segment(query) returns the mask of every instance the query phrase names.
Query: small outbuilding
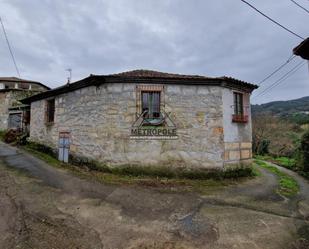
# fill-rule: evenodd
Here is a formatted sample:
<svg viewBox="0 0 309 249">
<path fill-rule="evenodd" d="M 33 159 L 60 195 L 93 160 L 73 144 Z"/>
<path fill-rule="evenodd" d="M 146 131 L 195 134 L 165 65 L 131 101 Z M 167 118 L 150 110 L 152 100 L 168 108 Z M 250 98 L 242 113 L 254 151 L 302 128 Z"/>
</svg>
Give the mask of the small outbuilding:
<svg viewBox="0 0 309 249">
<path fill-rule="evenodd" d="M 30 96 L 51 89 L 39 82 L 12 77 L 0 77 L 0 130 L 12 129 L 16 129 L 27 130 L 30 120 L 30 106 L 24 105 L 21 104 L 20 100 Z"/>
<path fill-rule="evenodd" d="M 30 140 L 50 147 L 57 151 L 60 160 L 66 161 L 70 158 L 85 158 L 103 163 L 110 166 L 131 165 L 142 165 L 216 169 L 222 169 L 227 166 L 251 163 L 252 156 L 252 135 L 251 124 L 250 95 L 257 86 L 243 81 L 228 77 L 213 77 L 173 74 L 147 70 L 136 70 L 110 75 L 91 75 L 85 79 L 26 98 L 22 102 L 31 106 Z"/>
</svg>

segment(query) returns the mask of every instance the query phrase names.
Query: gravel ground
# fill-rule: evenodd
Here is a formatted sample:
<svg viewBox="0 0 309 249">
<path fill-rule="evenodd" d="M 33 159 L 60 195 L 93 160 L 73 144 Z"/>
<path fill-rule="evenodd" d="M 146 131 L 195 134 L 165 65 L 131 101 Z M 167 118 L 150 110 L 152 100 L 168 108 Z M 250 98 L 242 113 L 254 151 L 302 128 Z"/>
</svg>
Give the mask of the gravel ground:
<svg viewBox="0 0 309 249">
<path fill-rule="evenodd" d="M 285 249 L 302 249 L 309 248 L 309 226 L 308 222 L 309 212 L 309 193 L 308 183 L 301 177 L 290 171 L 284 170 L 299 182 L 301 191 L 298 195 L 288 199 L 275 193 L 278 184 L 276 176 L 261 168 L 262 176 L 234 185 L 211 191 L 206 195 L 192 192 L 170 191 L 158 188 L 112 185 L 81 179 L 67 171 L 54 168 L 28 154 L 13 147 L 0 143 L 0 249 L 21 248 L 93 249 L 97 248 L 112 249 L 132 248 L 155 249 L 197 248 L 226 249 L 234 248 Z"/>
</svg>

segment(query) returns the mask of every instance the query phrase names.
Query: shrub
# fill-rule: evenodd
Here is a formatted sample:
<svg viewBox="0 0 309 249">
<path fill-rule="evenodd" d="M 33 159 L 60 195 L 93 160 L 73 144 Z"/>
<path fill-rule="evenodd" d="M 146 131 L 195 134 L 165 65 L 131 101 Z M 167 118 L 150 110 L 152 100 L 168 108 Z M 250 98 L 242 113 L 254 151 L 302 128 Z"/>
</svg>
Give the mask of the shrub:
<svg viewBox="0 0 309 249">
<path fill-rule="evenodd" d="M 266 139 L 261 140 L 259 143 L 253 138 L 253 153 L 257 155 L 264 155 L 269 153 L 269 149 L 270 141 Z"/>
<path fill-rule="evenodd" d="M 300 145 L 301 161 L 303 169 L 303 171 L 308 172 L 309 172 L 309 129 L 307 132 L 303 134 Z"/>
<path fill-rule="evenodd" d="M 24 145 L 27 143 L 27 139 L 29 135 L 30 134 L 20 131 L 22 130 L 13 129 L 9 129 L 9 130 L 1 132 L 0 137 L 4 142 L 9 143 L 13 143 L 17 145 Z"/>
<path fill-rule="evenodd" d="M 275 157 L 285 156 L 286 157 L 293 157 L 298 147 L 302 129 L 301 127 L 290 122 L 288 120 L 276 117 L 273 115 L 263 114 L 253 116 L 252 120 L 253 142 L 253 150 L 254 154 L 259 155 L 264 155 L 269 154 Z"/>
</svg>

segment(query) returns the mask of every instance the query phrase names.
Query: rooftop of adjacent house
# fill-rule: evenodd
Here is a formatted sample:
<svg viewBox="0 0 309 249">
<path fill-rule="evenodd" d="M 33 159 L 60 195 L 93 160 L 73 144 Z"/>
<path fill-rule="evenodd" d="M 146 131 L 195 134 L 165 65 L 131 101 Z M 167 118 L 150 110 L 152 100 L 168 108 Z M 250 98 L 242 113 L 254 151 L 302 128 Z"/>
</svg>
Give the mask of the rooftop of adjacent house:
<svg viewBox="0 0 309 249">
<path fill-rule="evenodd" d="M 37 88 L 43 89 L 46 90 L 50 90 L 50 88 L 40 82 L 24 79 L 19 78 L 15 77 L 0 77 L 0 90 L 8 90 L 12 89 L 23 90 L 29 89 L 30 90 L 37 90 Z"/>
<path fill-rule="evenodd" d="M 186 75 L 170 73 L 160 72 L 157 71 L 140 69 L 113 74 L 107 75 L 96 75 L 90 74 L 90 76 L 79 81 L 73 83 L 67 84 L 57 88 L 38 94 L 22 100 L 23 103 L 28 104 L 35 101 L 59 95 L 65 93 L 73 91 L 79 89 L 90 86 L 98 86 L 102 84 L 109 83 L 131 83 L 154 84 L 170 84 L 193 85 L 214 85 L 226 87 L 232 87 L 238 89 L 245 89 L 251 92 L 259 86 L 250 83 L 233 78 L 224 76 L 220 77 L 212 77 L 196 75 Z"/>
<path fill-rule="evenodd" d="M 293 53 L 298 56 L 300 56 L 304 59 L 309 60 L 309 36 L 308 38 L 302 41 L 298 46 L 293 49 Z"/>
</svg>

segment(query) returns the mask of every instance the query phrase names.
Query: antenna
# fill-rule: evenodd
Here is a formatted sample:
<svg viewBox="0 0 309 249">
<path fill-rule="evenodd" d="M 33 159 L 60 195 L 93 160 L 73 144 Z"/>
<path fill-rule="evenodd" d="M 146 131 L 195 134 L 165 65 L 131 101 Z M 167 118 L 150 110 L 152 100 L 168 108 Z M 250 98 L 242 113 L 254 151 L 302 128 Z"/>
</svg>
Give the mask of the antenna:
<svg viewBox="0 0 309 249">
<path fill-rule="evenodd" d="M 65 70 L 69 72 L 69 77 L 66 79 L 68 79 L 67 84 L 70 84 L 72 76 L 72 69 L 70 68 Z"/>
</svg>

